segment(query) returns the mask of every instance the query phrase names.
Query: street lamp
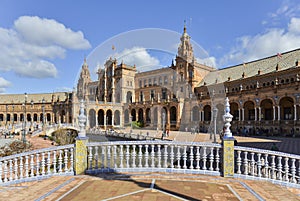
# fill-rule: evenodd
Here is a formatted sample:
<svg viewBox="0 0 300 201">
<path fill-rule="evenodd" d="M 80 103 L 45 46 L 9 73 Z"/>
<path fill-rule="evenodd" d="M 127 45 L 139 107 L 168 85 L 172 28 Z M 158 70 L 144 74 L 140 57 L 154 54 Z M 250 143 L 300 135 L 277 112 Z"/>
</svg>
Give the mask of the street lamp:
<svg viewBox="0 0 300 201">
<path fill-rule="evenodd" d="M 24 93 L 24 112 L 23 123 L 23 127 L 22 140 L 25 145 L 26 143 L 26 111 L 27 97 L 28 99 L 27 93 Z"/>
<path fill-rule="evenodd" d="M 216 106 L 215 105 L 213 109 L 214 123 L 214 141 L 212 142 L 216 143 L 216 139 L 217 125 L 217 118 L 218 110 Z"/>
<path fill-rule="evenodd" d="M 42 102 L 42 126 L 43 134 L 46 135 L 45 130 L 45 100 L 43 97 Z"/>
</svg>

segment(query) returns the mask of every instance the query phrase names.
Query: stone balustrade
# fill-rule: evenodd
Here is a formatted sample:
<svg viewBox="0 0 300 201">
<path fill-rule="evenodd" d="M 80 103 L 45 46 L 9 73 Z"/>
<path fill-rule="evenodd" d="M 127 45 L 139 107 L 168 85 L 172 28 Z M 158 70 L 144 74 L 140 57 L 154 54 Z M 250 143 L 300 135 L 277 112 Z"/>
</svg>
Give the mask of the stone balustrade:
<svg viewBox="0 0 300 201">
<path fill-rule="evenodd" d="M 291 154 L 273 151 L 246 147 L 235 146 L 235 177 L 250 178 L 266 180 L 269 180 L 274 183 L 289 184 L 300 184 L 300 156 L 298 155 Z"/>
<path fill-rule="evenodd" d="M 0 184 L 10 184 L 29 181 L 36 180 L 47 177 L 55 175 L 74 175 L 74 144 L 69 144 L 71 145 L 60 146 L 37 150 L 22 153 L 5 157 L 0 158 Z"/>
<path fill-rule="evenodd" d="M 87 144 L 88 152 L 88 166 L 86 172 L 88 174 L 96 174 L 102 172 L 174 172 L 216 175 L 220 175 L 220 157 L 221 145 L 210 143 L 194 143 L 154 140 L 156 141 L 128 141 L 106 142 L 93 142 Z"/>
</svg>

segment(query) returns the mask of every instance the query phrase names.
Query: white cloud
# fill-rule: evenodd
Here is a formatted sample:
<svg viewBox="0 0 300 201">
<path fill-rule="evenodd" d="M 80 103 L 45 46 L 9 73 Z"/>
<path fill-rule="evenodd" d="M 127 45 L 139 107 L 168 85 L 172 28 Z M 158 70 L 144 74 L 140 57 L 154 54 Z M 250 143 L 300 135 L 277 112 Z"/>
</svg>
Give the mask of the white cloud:
<svg viewBox="0 0 300 201">
<path fill-rule="evenodd" d="M 24 77 L 38 78 L 57 77 L 57 70 L 54 64 L 49 59 L 64 58 L 67 49 L 71 49 L 75 50 L 82 49 L 86 49 L 91 47 L 90 43 L 85 39 L 82 32 L 80 31 L 75 32 L 69 28 L 67 28 L 62 24 L 52 19 L 46 19 L 35 16 L 21 16 L 14 22 L 14 26 L 10 29 L 2 28 L 0 26 L 0 72 L 14 71 L 18 75 Z"/>
<path fill-rule="evenodd" d="M 6 92 L 5 91 L 5 89 L 11 86 L 12 84 L 8 81 L 2 77 L 0 77 L 0 93 Z"/>
<path fill-rule="evenodd" d="M 203 64 L 207 66 L 216 67 L 216 58 L 212 56 L 211 57 L 203 58 L 204 59 L 196 58 L 196 61 L 201 64 Z"/>
<path fill-rule="evenodd" d="M 235 47 L 231 50 L 229 54 L 225 55 L 220 61 L 220 65 L 224 65 L 240 63 L 249 61 L 276 54 L 279 52 L 283 52 L 298 48 L 300 47 L 300 18 L 291 18 L 291 19 L 288 25 L 288 29 L 278 28 L 268 29 L 264 34 L 258 34 L 254 36 L 243 36 L 237 39 L 237 43 Z"/>
<path fill-rule="evenodd" d="M 117 53 L 113 56 L 120 62 L 122 61 L 126 64 L 131 65 L 136 65 L 137 69 L 140 71 L 144 71 L 153 69 L 158 67 L 159 65 L 160 67 L 160 62 L 157 58 L 153 57 L 149 54 L 145 48 L 139 47 L 134 47 L 130 49 L 124 49 L 121 53 Z"/>
</svg>

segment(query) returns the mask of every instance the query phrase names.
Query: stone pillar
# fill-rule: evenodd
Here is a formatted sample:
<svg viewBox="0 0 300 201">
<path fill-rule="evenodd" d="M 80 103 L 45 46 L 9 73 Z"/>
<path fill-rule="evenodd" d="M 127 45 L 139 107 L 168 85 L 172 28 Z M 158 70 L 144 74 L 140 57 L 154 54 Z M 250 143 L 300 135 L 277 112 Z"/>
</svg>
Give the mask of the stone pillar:
<svg viewBox="0 0 300 201">
<path fill-rule="evenodd" d="M 258 120 L 261 121 L 261 107 L 258 108 L 259 111 L 258 116 Z"/>
<path fill-rule="evenodd" d="M 95 116 L 96 128 L 98 125 L 98 117 L 97 112 Z"/>
<path fill-rule="evenodd" d="M 161 129 L 161 124 L 162 120 L 161 117 L 162 119 L 161 111 L 161 107 L 158 107 L 157 110 L 157 114 L 158 112 L 157 117 L 157 122 L 158 120 L 157 124 L 157 128 Z"/>
<path fill-rule="evenodd" d="M 241 121 L 241 111 L 242 110 L 238 109 L 238 121 Z"/>
<path fill-rule="evenodd" d="M 273 121 L 277 120 L 276 119 L 276 109 L 274 105 L 273 107 Z"/>
<path fill-rule="evenodd" d="M 294 108 L 294 121 L 298 120 L 297 119 L 297 105 L 295 103 Z"/>
<path fill-rule="evenodd" d="M 199 121 L 202 121 L 202 111 L 199 111 Z"/>
<path fill-rule="evenodd" d="M 84 114 L 84 104 L 82 99 L 81 101 L 80 110 L 80 114 L 78 117 L 79 126 L 80 130 L 76 139 L 75 148 L 75 174 L 77 175 L 84 174 L 88 166 L 87 161 L 87 149 L 86 144 L 88 143 L 88 139 L 86 136 L 86 117 Z"/>
<path fill-rule="evenodd" d="M 114 125 L 114 112 L 112 110 L 112 128 Z"/>
<path fill-rule="evenodd" d="M 254 108 L 255 112 L 255 121 L 257 121 L 257 108 Z"/>
<path fill-rule="evenodd" d="M 244 119 L 245 115 L 244 112 L 244 108 L 242 108 L 242 121 L 244 121 L 245 117 Z"/>
<path fill-rule="evenodd" d="M 166 125 L 168 125 L 167 128 L 170 129 L 171 122 L 170 121 L 170 109 L 167 109 L 166 114 L 167 112 L 167 118 Z"/>
<path fill-rule="evenodd" d="M 278 107 L 278 121 L 280 121 L 280 106 L 276 106 Z"/>
<path fill-rule="evenodd" d="M 235 139 L 234 139 L 230 130 L 230 126 L 231 126 L 230 122 L 231 122 L 233 117 L 230 113 L 230 106 L 228 97 L 226 97 L 225 102 L 225 113 L 223 117 L 224 121 L 225 130 L 223 140 L 223 177 L 233 177 L 234 175 L 234 143 Z"/>
<path fill-rule="evenodd" d="M 104 113 L 104 129 L 106 129 L 107 122 L 106 121 L 106 113 Z"/>
</svg>

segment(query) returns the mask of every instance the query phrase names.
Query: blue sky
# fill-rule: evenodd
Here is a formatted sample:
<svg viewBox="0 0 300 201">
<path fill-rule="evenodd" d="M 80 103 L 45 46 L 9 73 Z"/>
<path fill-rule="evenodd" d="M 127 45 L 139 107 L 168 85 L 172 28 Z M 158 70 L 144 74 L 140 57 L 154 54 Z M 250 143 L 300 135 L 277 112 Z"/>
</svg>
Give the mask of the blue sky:
<svg viewBox="0 0 300 201">
<path fill-rule="evenodd" d="M 105 57 L 114 54 L 119 56 L 132 49 L 138 50 L 140 54 L 132 56 L 128 61 L 146 66 L 148 61 L 158 66 L 162 66 L 172 63 L 165 58 L 172 58 L 179 39 L 175 33 L 181 34 L 183 29 L 183 21 L 186 20 L 187 29 L 189 34 L 198 47 L 203 48 L 206 55 L 195 55 L 200 59 L 208 59 L 218 68 L 234 65 L 256 59 L 295 49 L 300 47 L 300 3 L 296 0 L 283 1 L 279 0 L 266 0 L 240 1 L 242 0 L 222 1 L 213 0 L 207 1 L 87 1 L 54 0 L 48 1 L 18 0 L 0 0 L 0 93 L 41 93 L 68 90 L 72 89 L 85 56 L 93 63 L 90 55 L 96 47 L 104 48 Z M 116 50 L 112 52 L 110 44 L 115 45 L 112 38 L 134 30 L 142 30 L 148 28 L 158 28 L 170 33 L 175 41 L 174 48 L 167 49 L 164 55 L 159 55 L 159 51 L 149 50 L 141 44 L 135 44 L 128 47 L 116 43 Z M 148 40 L 166 41 L 166 37 L 162 38 L 157 37 L 149 39 L 151 37 L 144 35 Z M 97 66 L 91 64 L 92 74 Z M 125 36 L 130 39 L 130 34 Z"/>
</svg>

